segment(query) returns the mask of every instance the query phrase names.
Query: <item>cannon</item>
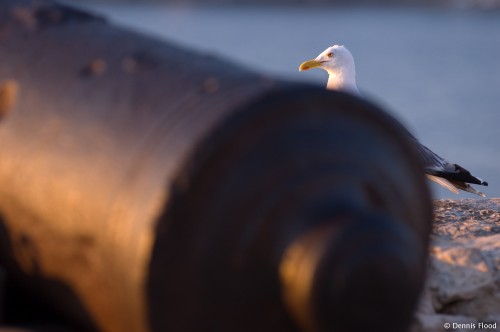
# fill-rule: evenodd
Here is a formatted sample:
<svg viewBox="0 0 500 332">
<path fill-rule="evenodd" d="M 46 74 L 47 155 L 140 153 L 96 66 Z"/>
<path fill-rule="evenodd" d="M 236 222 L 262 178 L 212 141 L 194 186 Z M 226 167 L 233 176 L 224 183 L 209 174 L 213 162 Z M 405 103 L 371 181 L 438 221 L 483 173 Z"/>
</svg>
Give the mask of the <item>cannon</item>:
<svg viewBox="0 0 500 332">
<path fill-rule="evenodd" d="M 121 332 L 126 331 L 405 331 L 423 284 L 432 206 L 419 159 L 400 124 L 376 106 L 343 93 L 328 92 L 315 86 L 276 80 L 206 54 L 196 53 L 110 25 L 100 17 L 49 1 L 7 0 L 0 3 L 0 233 L 0 263 L 12 283 L 62 315 L 72 330 Z"/>
</svg>

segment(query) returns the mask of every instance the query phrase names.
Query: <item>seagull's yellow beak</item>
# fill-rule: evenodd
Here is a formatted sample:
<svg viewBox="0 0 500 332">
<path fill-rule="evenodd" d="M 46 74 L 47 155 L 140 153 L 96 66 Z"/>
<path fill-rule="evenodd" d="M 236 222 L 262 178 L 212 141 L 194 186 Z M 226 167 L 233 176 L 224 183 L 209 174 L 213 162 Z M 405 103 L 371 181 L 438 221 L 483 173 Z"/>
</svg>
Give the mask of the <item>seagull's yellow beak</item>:
<svg viewBox="0 0 500 332">
<path fill-rule="evenodd" d="M 300 65 L 299 70 L 300 71 L 308 70 L 313 68 L 318 67 L 323 63 L 322 61 L 310 60 L 305 62 L 304 62 Z"/>
</svg>

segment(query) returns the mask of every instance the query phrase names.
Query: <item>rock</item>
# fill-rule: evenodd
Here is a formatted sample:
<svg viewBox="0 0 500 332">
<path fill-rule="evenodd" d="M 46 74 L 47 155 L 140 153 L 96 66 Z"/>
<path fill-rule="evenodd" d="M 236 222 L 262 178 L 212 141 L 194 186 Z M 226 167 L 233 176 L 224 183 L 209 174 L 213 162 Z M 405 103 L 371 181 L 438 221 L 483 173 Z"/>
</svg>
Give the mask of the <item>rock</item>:
<svg viewBox="0 0 500 332">
<path fill-rule="evenodd" d="M 459 331 L 473 330 L 477 328 L 486 331 L 495 329 L 479 328 L 479 324 L 486 323 L 500 323 L 500 199 L 474 200 L 438 200 L 434 202 L 435 208 L 435 214 L 434 225 L 431 237 L 430 257 L 428 263 L 428 278 L 411 332 L 444 331 L 448 330 Z M 451 324 L 449 328 L 445 328 L 445 323 Z"/>
</svg>

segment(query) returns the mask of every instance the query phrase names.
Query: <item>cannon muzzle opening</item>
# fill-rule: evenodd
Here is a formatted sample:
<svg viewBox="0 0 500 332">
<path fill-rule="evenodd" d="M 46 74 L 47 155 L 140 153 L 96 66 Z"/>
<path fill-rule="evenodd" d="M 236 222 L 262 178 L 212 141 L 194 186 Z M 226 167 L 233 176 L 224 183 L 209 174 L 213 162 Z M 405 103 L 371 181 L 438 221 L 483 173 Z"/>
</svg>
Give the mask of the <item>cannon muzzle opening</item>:
<svg viewBox="0 0 500 332">
<path fill-rule="evenodd" d="M 242 329 L 265 331 L 289 331 L 289 317 L 306 331 L 362 331 L 365 327 L 387 324 L 388 317 L 397 314 L 387 331 L 405 331 L 423 281 L 430 213 L 428 196 L 418 161 L 396 122 L 371 105 L 344 94 L 299 87 L 277 93 L 271 93 L 258 102 L 251 104 L 245 112 L 227 120 L 204 144 L 211 154 L 205 153 L 202 146 L 182 179 L 192 179 L 179 185 L 171 207 L 160 219 L 159 227 L 170 230 L 159 234 L 153 255 L 149 293 L 154 305 L 152 321 L 161 322 L 171 329 L 197 330 L 217 316 L 216 330 Z M 164 267 L 175 265 L 180 250 L 185 264 L 173 271 Z M 198 285 L 199 289 L 181 290 L 176 287 L 183 282 Z M 193 310 L 187 315 L 178 305 L 179 301 Z M 264 312 L 274 312 L 276 316 L 255 319 Z M 170 221 L 183 219 L 174 230 Z M 199 317 L 188 324 L 188 315 Z M 177 313 L 168 319 L 164 312 Z M 357 318 L 349 324 L 348 318 Z"/>
<path fill-rule="evenodd" d="M 360 214 L 347 216 L 313 229 L 292 243 L 287 250 L 280 271 L 284 286 L 285 301 L 305 331 L 404 331 L 407 326 L 421 286 L 422 273 L 420 264 L 424 248 L 408 227 L 385 216 Z"/>
</svg>

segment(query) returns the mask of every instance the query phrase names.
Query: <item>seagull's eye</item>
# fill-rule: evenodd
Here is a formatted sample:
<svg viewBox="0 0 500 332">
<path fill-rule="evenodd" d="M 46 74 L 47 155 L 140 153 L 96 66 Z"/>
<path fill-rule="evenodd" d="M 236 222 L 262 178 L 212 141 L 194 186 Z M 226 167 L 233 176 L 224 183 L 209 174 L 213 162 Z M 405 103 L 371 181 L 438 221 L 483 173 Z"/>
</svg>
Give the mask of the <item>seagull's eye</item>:
<svg viewBox="0 0 500 332">
<path fill-rule="evenodd" d="M 327 52 L 327 57 L 331 58 L 335 55 L 334 54 L 333 52 L 329 52 L 328 54 Z"/>
</svg>

